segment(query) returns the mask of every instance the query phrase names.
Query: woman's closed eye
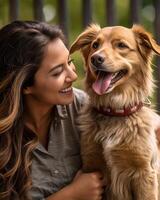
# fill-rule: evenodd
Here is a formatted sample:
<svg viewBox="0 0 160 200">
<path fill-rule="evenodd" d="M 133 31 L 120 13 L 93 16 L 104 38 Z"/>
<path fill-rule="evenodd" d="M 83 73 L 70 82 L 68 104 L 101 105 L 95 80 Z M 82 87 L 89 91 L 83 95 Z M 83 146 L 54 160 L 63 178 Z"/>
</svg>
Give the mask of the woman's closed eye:
<svg viewBox="0 0 160 200">
<path fill-rule="evenodd" d="M 58 67 L 52 71 L 52 76 L 56 77 L 60 75 L 63 71 L 63 66 L 60 66 Z"/>
<path fill-rule="evenodd" d="M 62 64 L 60 65 L 59 65 L 53 69 L 51 71 L 51 75 L 55 77 L 59 76 L 64 70 L 65 67 L 65 63 L 64 65 Z M 71 67 L 73 63 L 73 59 L 69 59 L 68 62 L 68 66 L 70 66 L 71 64 Z"/>
</svg>

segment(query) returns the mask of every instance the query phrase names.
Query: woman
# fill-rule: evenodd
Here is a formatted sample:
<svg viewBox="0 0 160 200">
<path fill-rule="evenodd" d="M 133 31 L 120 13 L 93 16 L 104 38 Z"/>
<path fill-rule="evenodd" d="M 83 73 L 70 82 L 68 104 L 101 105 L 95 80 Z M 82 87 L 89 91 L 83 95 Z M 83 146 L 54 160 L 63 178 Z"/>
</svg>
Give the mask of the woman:
<svg viewBox="0 0 160 200">
<path fill-rule="evenodd" d="M 25 21 L 16 21 L 7 25 L 0 30 L 0 199 L 10 200 L 17 199 L 21 200 L 26 199 L 40 200 L 44 199 L 51 200 L 59 200 L 63 199 L 67 200 L 96 200 L 101 199 L 103 188 L 102 176 L 99 172 L 87 173 L 85 174 L 80 171 L 81 166 L 78 131 L 75 125 L 75 119 L 85 99 L 85 95 L 82 91 L 72 88 L 72 83 L 76 80 L 77 76 L 74 65 L 65 44 L 65 39 L 61 31 L 55 26 L 51 26 L 41 22 Z"/>
</svg>

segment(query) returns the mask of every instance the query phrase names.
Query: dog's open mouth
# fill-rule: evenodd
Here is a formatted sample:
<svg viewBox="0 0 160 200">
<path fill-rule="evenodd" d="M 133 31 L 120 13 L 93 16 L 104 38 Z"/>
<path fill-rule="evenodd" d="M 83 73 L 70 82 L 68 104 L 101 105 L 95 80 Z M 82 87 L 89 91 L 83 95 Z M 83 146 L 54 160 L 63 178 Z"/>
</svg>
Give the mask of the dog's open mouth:
<svg viewBox="0 0 160 200">
<path fill-rule="evenodd" d="M 110 72 L 102 71 L 100 70 L 95 73 L 97 73 L 97 77 L 96 80 L 92 85 L 92 89 L 99 95 L 103 95 L 103 94 L 107 93 L 108 90 L 112 88 L 114 84 L 127 74 L 127 70 L 123 69 L 124 70 L 121 70 L 117 72 Z"/>
</svg>

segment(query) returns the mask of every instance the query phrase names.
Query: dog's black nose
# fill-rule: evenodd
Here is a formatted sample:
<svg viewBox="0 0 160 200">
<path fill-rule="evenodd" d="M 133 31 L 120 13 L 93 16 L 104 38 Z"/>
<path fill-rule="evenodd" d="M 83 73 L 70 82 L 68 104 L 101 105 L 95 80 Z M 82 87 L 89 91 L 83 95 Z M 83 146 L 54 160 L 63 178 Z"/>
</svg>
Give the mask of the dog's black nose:
<svg viewBox="0 0 160 200">
<path fill-rule="evenodd" d="M 93 55 L 91 58 L 91 62 L 94 66 L 98 66 L 97 67 L 103 63 L 105 59 L 103 59 L 105 58 L 99 55 Z"/>
</svg>

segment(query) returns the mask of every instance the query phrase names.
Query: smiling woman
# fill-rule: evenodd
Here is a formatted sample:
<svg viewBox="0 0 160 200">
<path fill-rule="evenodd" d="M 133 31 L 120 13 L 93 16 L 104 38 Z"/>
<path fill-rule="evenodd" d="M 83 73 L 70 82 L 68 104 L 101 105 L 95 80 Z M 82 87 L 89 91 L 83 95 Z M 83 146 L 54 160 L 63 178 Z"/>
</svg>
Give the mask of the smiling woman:
<svg viewBox="0 0 160 200">
<path fill-rule="evenodd" d="M 57 104 L 68 104 L 72 102 L 73 100 L 73 96 L 72 83 L 77 79 L 77 75 L 75 71 L 75 67 L 71 60 L 69 56 L 69 53 L 67 49 L 61 39 L 56 39 L 49 43 L 46 48 L 44 58 L 38 70 L 35 75 L 34 84 L 33 86 L 25 88 L 24 91 L 26 103 L 28 102 L 28 101 L 36 104 L 37 107 L 38 103 L 44 108 L 49 106 L 50 107 Z M 32 106 L 35 107 L 35 105 Z"/>
<path fill-rule="evenodd" d="M 32 21 L 15 21 L 0 29 L 0 200 L 40 200 L 45 199 L 49 200 L 72 199 L 76 200 L 101 199 L 103 189 L 102 175 L 98 172 L 87 173 L 77 172 L 81 167 L 80 144 L 79 131 L 76 125 L 76 118 L 80 109 L 87 99 L 86 94 L 82 91 L 71 87 L 72 83 L 76 80 L 77 76 L 74 65 L 65 44 L 65 39 L 61 31 L 58 27 L 49 25 L 45 23 Z"/>
</svg>

